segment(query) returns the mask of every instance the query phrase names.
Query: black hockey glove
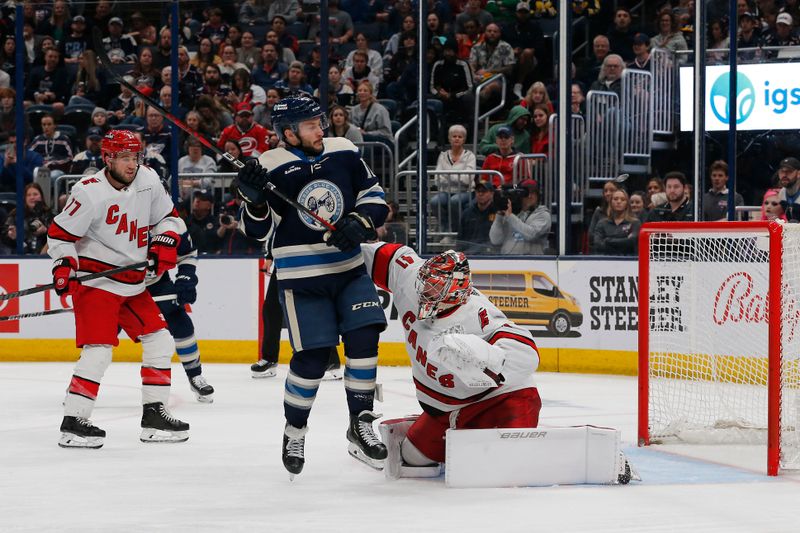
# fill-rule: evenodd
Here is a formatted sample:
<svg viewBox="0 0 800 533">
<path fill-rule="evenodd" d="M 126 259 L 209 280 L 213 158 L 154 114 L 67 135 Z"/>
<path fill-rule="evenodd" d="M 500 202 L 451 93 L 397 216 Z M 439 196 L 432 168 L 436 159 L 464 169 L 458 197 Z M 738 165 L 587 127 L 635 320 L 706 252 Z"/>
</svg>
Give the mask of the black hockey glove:
<svg viewBox="0 0 800 533">
<path fill-rule="evenodd" d="M 244 167 L 238 172 L 236 184 L 238 192 L 247 203 L 253 206 L 263 206 L 267 201 L 266 193 L 269 180 L 269 174 L 267 170 L 262 167 L 256 159 L 251 159 L 246 162 Z"/>
<path fill-rule="evenodd" d="M 352 212 L 346 215 L 335 224 L 336 230 L 326 232 L 324 239 L 328 246 L 335 246 L 342 251 L 346 252 L 354 249 L 361 243 L 377 239 L 377 233 L 373 222 L 368 216 L 360 214 L 356 212 Z"/>
<path fill-rule="evenodd" d="M 175 279 L 174 283 L 178 305 L 191 304 L 195 302 L 197 297 L 196 287 L 198 282 L 198 279 L 192 267 L 182 270 L 179 266 L 179 272 Z"/>
</svg>

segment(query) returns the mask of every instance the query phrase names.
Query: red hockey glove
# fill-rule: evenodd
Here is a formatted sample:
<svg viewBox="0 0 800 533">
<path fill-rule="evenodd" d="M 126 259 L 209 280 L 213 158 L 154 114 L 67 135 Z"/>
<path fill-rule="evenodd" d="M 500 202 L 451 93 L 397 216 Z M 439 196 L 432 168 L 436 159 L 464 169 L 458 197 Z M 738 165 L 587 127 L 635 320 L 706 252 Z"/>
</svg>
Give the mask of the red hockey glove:
<svg viewBox="0 0 800 533">
<path fill-rule="evenodd" d="M 148 253 L 148 258 L 154 262 L 150 268 L 157 276 L 175 267 L 177 263 L 177 249 L 180 237 L 175 232 L 164 232 L 166 233 L 156 235 L 152 238 Z"/>
<path fill-rule="evenodd" d="M 55 261 L 52 272 L 55 288 L 55 292 L 60 296 L 64 296 L 74 294 L 80 284 L 76 279 L 77 261 L 71 257 L 64 257 Z"/>
</svg>

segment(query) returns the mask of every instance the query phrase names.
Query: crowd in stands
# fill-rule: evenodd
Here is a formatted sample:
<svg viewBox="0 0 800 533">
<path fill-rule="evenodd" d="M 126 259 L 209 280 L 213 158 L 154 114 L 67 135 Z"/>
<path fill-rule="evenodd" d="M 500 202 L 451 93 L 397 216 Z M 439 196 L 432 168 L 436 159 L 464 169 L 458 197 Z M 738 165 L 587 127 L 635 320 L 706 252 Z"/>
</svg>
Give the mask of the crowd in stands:
<svg viewBox="0 0 800 533">
<path fill-rule="evenodd" d="M 550 118 L 557 108 L 558 82 L 553 76 L 552 35 L 558 21 L 557 2 L 501 0 L 428 0 L 428 20 L 416 21 L 416 5 L 410 0 L 330 0 L 329 71 L 321 72 L 320 18 L 296 0 L 232 0 L 182 2 L 179 36 L 170 32 L 167 4 L 25 0 L 22 43 L 15 42 L 13 2 L 5 3 L 0 14 L 0 177 L 0 193 L 16 191 L 15 79 L 24 75 L 25 187 L 26 252 L 39 253 L 48 193 L 33 185 L 35 169 L 42 169 L 54 179 L 63 174 L 85 174 L 102 166 L 98 148 L 101 138 L 111 127 L 137 131 L 146 147 L 146 162 L 168 179 L 174 142 L 179 146 L 178 172 L 200 176 L 179 182 L 181 208 L 201 253 L 257 253 L 260 246 L 235 232 L 236 191 L 221 187 L 208 173 L 237 170 L 187 134 L 174 135 L 164 117 L 98 67 L 97 52 L 107 54 L 119 74 L 150 98 L 171 109 L 173 75 L 178 77 L 177 114 L 192 129 L 243 161 L 278 145 L 271 121 L 271 109 L 281 97 L 300 94 L 327 100 L 332 123 L 327 135 L 345 137 L 356 143 L 379 142 L 393 146 L 396 128 L 417 113 L 415 100 L 419 79 L 416 25 L 425 23 L 430 37 L 425 58 L 431 99 L 441 102 L 441 114 L 433 116 L 442 134 L 436 170 L 466 173 L 431 174 L 430 212 L 438 243 L 474 253 L 543 254 L 553 250 L 550 206 L 541 205 L 541 182 L 513 171 L 518 154 L 548 154 Z M 572 12 L 589 31 L 588 53 L 574 61 L 570 103 L 573 114 L 585 114 L 586 93 L 593 90 L 620 92 L 624 69 L 650 70 L 652 49 L 667 49 L 681 63 L 694 42 L 693 0 L 672 0 L 649 7 L 645 18 L 616 1 L 572 0 Z M 691 193 L 687 176 L 673 169 L 655 169 L 654 187 L 642 192 L 609 182 L 586 230 L 586 252 L 630 256 L 636 252 L 636 235 L 643 221 L 691 219 Z M 800 4 L 799 0 L 740 0 L 734 20 L 727 12 L 727 0 L 708 0 L 710 62 L 725 62 L 729 23 L 737 21 L 740 47 L 789 46 L 799 44 Z M 792 219 L 798 195 L 798 159 L 784 158 L 764 197 L 762 217 L 773 216 L 775 199 L 784 206 L 779 216 Z M 702 219 L 721 220 L 727 213 L 727 164 L 718 160 L 709 167 L 710 189 L 702 195 Z M 505 96 L 506 106 L 480 138 L 476 154 L 467 148 L 475 105 L 487 110 Z M 16 232 L 13 210 L 0 203 L 0 254 L 13 249 Z M 17 73 L 14 52 L 24 46 L 25 70 Z M 179 39 L 177 73 L 170 69 L 173 40 Z M 102 31 L 102 50 L 94 50 L 93 30 Z M 328 95 L 319 94 L 322 77 L 327 75 Z M 770 51 L 752 51 L 752 57 L 769 57 Z M 50 199 L 57 210 L 64 197 Z M 474 89 L 493 78 L 478 95 Z"/>
</svg>

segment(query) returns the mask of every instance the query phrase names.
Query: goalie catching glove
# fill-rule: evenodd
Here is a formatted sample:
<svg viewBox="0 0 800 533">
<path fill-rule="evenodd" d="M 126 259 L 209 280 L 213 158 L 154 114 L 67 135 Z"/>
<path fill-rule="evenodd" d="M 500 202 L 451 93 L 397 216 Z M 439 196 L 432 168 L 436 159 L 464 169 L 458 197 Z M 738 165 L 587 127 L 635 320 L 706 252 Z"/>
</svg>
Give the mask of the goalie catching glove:
<svg viewBox="0 0 800 533">
<path fill-rule="evenodd" d="M 431 342 L 428 352 L 429 357 L 439 361 L 444 366 L 450 370 L 470 387 L 481 388 L 498 386 L 505 380 L 501 373 L 505 363 L 505 355 L 502 349 L 488 343 L 478 336 L 471 334 L 450 333 L 439 336 Z"/>
<path fill-rule="evenodd" d="M 236 183 L 237 190 L 245 202 L 254 206 L 264 206 L 267 202 L 267 185 L 269 182 L 269 173 L 266 169 L 262 167 L 256 159 L 252 159 L 247 161 L 242 169 L 238 173 Z"/>
<path fill-rule="evenodd" d="M 377 233 L 373 222 L 368 216 L 360 214 L 356 212 L 351 212 L 340 219 L 335 225 L 336 231 L 327 231 L 323 237 L 328 246 L 335 246 L 343 252 L 347 252 L 354 249 L 362 243 L 377 239 Z"/>
</svg>

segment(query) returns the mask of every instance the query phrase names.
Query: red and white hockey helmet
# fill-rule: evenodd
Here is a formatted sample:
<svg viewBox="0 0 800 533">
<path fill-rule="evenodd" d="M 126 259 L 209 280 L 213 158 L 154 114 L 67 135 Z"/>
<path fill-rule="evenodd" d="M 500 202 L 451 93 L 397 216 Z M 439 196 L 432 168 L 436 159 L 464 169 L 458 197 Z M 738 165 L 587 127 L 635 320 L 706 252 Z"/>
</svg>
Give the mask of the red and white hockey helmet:
<svg viewBox="0 0 800 533">
<path fill-rule="evenodd" d="M 122 153 L 131 153 L 137 156 L 141 160 L 143 149 L 142 143 L 133 132 L 126 130 L 110 130 L 103 138 L 101 144 L 101 151 L 103 158 L 107 155 L 113 158 Z"/>
<path fill-rule="evenodd" d="M 469 264 L 465 255 L 461 252 L 449 250 L 428 259 L 417 272 L 416 288 L 419 298 L 420 307 L 417 318 L 425 319 L 439 314 L 447 310 L 465 303 L 468 299 L 472 291 L 471 278 Z"/>
</svg>

